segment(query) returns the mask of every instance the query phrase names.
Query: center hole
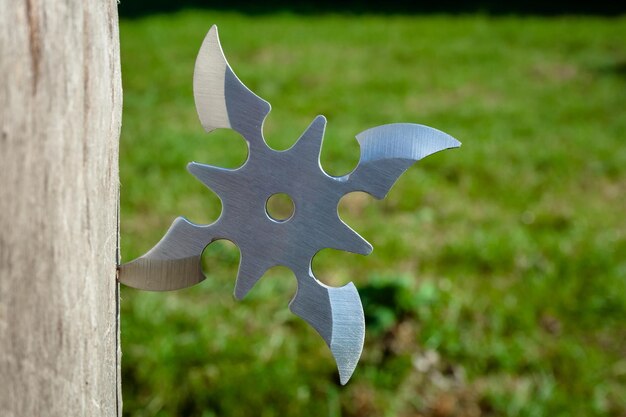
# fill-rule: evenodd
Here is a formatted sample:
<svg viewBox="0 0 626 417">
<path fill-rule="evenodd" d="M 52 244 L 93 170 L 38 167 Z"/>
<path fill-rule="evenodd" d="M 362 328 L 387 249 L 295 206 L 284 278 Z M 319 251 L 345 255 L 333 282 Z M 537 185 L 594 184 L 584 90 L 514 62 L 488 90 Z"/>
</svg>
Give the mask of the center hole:
<svg viewBox="0 0 626 417">
<path fill-rule="evenodd" d="M 266 209 L 267 213 L 273 220 L 277 221 L 282 222 L 286 221 L 293 216 L 295 209 L 294 203 L 290 196 L 284 193 L 276 193 L 269 197 L 266 203 Z"/>
</svg>

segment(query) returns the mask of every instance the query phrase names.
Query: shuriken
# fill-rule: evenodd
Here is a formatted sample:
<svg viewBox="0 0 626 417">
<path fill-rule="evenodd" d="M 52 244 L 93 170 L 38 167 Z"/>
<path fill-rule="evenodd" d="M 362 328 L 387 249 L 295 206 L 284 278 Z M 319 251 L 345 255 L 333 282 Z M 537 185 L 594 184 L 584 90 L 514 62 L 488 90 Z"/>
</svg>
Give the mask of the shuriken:
<svg viewBox="0 0 626 417">
<path fill-rule="evenodd" d="M 262 127 L 271 105 L 252 92 L 238 79 L 225 59 L 218 37 L 217 28 L 213 25 L 204 40 L 196 60 L 193 87 L 196 106 L 201 123 L 207 132 L 220 128 L 230 128 L 242 135 L 248 144 L 249 151 L 247 160 L 240 168 L 232 170 L 191 162 L 187 167 L 190 172 L 217 194 L 223 204 L 220 217 L 211 225 L 196 225 L 181 217 L 177 218 L 160 242 L 144 255 L 120 267 L 120 282 L 139 289 L 162 291 L 189 287 L 205 279 L 201 266 L 201 254 L 207 245 L 218 239 L 229 239 L 240 248 L 241 257 L 234 295 L 238 299 L 243 298 L 269 267 L 283 264 L 294 272 L 297 282 L 297 291 L 289 306 L 292 312 L 307 321 L 326 341 L 337 363 L 341 384 L 345 384 L 352 375 L 362 351 L 365 330 L 364 315 L 358 292 L 352 282 L 340 288 L 327 286 L 316 279 L 311 268 L 312 257 L 323 248 L 332 248 L 367 255 L 373 247 L 340 219 L 337 210 L 338 203 L 345 194 L 355 191 L 366 192 L 381 200 L 401 174 L 413 163 L 435 152 L 460 146 L 458 141 L 445 133 L 422 125 L 401 123 L 375 127 L 356 135 L 361 151 L 359 163 L 351 173 L 341 177 L 330 176 L 323 171 L 319 159 L 326 121 L 323 116 L 317 116 L 292 147 L 284 151 L 276 151 L 268 147 L 263 136 Z M 292 197 L 295 207 L 293 215 L 285 221 L 275 221 L 266 211 L 266 201 L 277 193 L 284 193 Z"/>
</svg>

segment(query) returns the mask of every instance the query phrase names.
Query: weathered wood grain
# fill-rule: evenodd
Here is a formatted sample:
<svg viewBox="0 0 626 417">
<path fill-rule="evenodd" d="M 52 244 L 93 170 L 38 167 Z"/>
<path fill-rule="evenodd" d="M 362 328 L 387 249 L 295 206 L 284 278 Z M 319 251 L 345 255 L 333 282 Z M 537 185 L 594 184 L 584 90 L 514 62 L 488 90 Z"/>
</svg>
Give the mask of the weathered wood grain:
<svg viewBox="0 0 626 417">
<path fill-rule="evenodd" d="M 0 416 L 119 416 L 121 407 L 119 387 L 118 288 L 115 280 L 118 242 L 118 144 L 122 104 L 117 9 L 116 0 L 0 0 Z"/>
</svg>

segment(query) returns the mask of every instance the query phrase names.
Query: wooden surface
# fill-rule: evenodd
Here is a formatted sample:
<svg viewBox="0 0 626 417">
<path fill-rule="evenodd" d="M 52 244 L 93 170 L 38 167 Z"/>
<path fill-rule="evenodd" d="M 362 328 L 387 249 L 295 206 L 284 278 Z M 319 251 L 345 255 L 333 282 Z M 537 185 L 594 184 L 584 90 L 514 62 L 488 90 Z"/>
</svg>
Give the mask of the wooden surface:
<svg viewBox="0 0 626 417">
<path fill-rule="evenodd" d="M 118 233 L 118 144 L 122 101 L 119 56 L 117 5 L 116 0 L 0 0 L 0 415 L 4 417 L 21 416 L 115 416 L 120 415 L 118 317 L 118 287 L 115 280 Z"/>
</svg>

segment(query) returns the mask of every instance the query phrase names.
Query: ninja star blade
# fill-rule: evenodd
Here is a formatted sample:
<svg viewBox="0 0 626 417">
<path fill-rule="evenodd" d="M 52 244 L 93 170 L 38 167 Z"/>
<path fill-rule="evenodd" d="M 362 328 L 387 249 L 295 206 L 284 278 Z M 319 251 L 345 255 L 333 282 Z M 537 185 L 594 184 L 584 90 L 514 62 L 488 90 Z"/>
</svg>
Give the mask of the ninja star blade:
<svg viewBox="0 0 626 417">
<path fill-rule="evenodd" d="M 198 226 L 181 217 L 175 220 L 166 234 L 159 243 L 143 256 L 123 265 L 119 269 L 119 280 L 126 285 L 144 290 L 159 291 L 166 291 L 189 287 L 198 283 L 205 279 L 201 266 L 201 255 L 203 250 L 212 239 L 209 226 Z"/>
<path fill-rule="evenodd" d="M 350 283 L 343 287 L 337 288 L 329 287 L 319 283 L 309 270 L 308 279 L 299 280 L 298 289 L 296 295 L 290 304 L 290 310 L 308 322 L 324 339 L 331 350 L 337 364 L 341 385 L 346 384 L 353 372 L 361 355 L 365 332 L 364 314 L 358 293 L 354 285 Z"/>
<path fill-rule="evenodd" d="M 227 62 L 219 42 L 217 27 L 213 25 L 204 40 L 197 57 L 194 71 L 193 88 L 196 107 L 202 125 L 207 132 L 220 128 L 230 128 L 242 134 L 248 142 L 254 145 L 264 143 L 262 135 L 262 125 L 271 108 L 270 104 L 249 90 L 236 76 Z"/>
<path fill-rule="evenodd" d="M 372 251 L 372 246 L 338 217 L 337 206 L 344 195 L 353 191 L 365 191 L 378 198 L 383 198 L 398 178 L 413 163 L 433 153 L 461 145 L 454 138 L 435 129 L 415 124 L 390 124 L 369 129 L 357 135 L 361 150 L 361 158 L 354 172 L 342 177 L 333 177 L 324 172 L 319 159 L 326 123 L 324 116 L 317 116 L 292 147 L 285 151 L 276 151 L 268 147 L 263 136 L 262 125 L 270 109 L 270 105 L 247 88 L 236 76 L 224 57 L 214 25 L 206 36 L 197 58 L 194 75 L 194 96 L 199 117 L 203 127 L 209 132 L 218 128 L 230 128 L 240 133 L 248 143 L 249 157 L 239 169 L 225 169 L 193 162 L 188 165 L 189 172 L 219 196 L 223 207 L 220 217 L 211 225 L 195 225 L 182 218 L 177 219 L 163 238 L 154 248 L 140 258 L 120 266 L 120 282 L 137 288 L 160 291 L 182 288 L 196 284 L 204 279 L 200 266 L 201 253 L 206 246 L 216 239 L 228 239 L 239 247 L 241 254 L 239 270 L 235 287 L 235 297 L 240 300 L 251 290 L 267 269 L 277 265 L 285 265 L 294 272 L 298 285 L 297 293 L 290 304 L 291 311 L 309 323 L 324 339 L 336 360 L 341 383 L 345 385 L 354 371 L 362 351 L 365 331 L 363 308 L 355 286 L 351 283 L 339 288 L 330 287 L 318 281 L 311 271 L 312 258 L 323 248 L 333 248 L 367 255 Z M 267 214 L 266 203 L 274 194 L 287 194 L 294 203 L 294 215 L 283 221 L 277 221 Z"/>
</svg>

